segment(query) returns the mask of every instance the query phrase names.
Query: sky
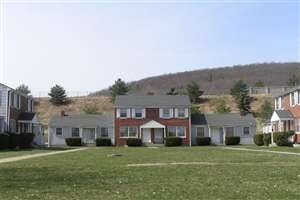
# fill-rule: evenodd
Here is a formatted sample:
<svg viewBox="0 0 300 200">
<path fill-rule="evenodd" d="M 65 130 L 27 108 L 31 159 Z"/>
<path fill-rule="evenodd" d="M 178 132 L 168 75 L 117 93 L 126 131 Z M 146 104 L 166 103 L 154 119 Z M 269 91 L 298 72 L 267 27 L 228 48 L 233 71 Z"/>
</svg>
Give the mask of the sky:
<svg viewBox="0 0 300 200">
<path fill-rule="evenodd" d="M 131 81 L 157 75 L 198 69 L 264 62 L 287 62 L 300 61 L 299 20 L 299 1 L 233 1 L 196 1 L 192 0 L 184 1 L 169 0 L 121 1 L 74 0 L 38 0 L 0 0 L 0 82 L 15 87 L 22 83 L 28 85 L 35 96 L 45 96 L 53 85 L 59 84 L 72 94 L 90 92 L 105 88 L 114 83 L 117 78 L 121 78 L 126 81 Z"/>
</svg>

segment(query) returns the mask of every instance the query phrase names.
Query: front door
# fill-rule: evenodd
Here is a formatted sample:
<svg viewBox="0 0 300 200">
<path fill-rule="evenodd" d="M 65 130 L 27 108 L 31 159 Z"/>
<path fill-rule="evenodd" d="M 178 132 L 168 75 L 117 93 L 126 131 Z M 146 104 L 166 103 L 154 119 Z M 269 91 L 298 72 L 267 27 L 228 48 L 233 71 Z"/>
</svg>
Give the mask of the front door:
<svg viewBox="0 0 300 200">
<path fill-rule="evenodd" d="M 224 138 L 224 133 L 223 128 L 219 128 L 219 134 L 220 144 L 224 144 L 224 140 L 223 142 Z"/>
<path fill-rule="evenodd" d="M 151 129 L 149 128 L 144 128 L 142 131 L 142 142 L 145 143 L 151 143 Z"/>
<path fill-rule="evenodd" d="M 93 128 L 83 128 L 82 132 L 83 136 L 83 143 L 88 144 L 96 143 L 95 142 L 95 129 Z"/>
<path fill-rule="evenodd" d="M 157 128 L 155 129 L 154 130 L 154 143 L 157 144 L 163 144 L 163 129 L 161 128 Z"/>
</svg>

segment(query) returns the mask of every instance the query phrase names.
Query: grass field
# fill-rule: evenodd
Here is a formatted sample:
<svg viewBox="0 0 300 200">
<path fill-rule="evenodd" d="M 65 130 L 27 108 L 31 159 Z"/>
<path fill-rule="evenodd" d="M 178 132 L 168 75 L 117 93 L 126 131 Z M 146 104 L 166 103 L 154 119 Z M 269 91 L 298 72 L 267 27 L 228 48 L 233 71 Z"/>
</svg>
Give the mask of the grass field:
<svg viewBox="0 0 300 200">
<path fill-rule="evenodd" d="M 46 150 L 34 149 L 29 149 L 27 150 L 0 150 L 0 159 L 5 158 L 16 157 L 18 156 L 31 155 L 39 153 L 43 153 L 52 152 L 52 150 L 48 150 L 44 149 Z"/>
<path fill-rule="evenodd" d="M 169 199 L 214 199 L 300 199 L 300 156 L 294 155 L 284 155 L 261 152 L 249 152 L 224 149 L 220 147 L 200 147 L 186 148 L 179 148 L 92 148 L 82 151 L 20 161 L 0 164 L 0 199 L 8 200 L 13 199 L 25 199 L 63 200 L 68 199 L 83 200 L 130 199 Z M 178 163 L 182 165 L 132 166 L 127 165 L 131 164 L 160 163 Z M 112 158 L 109 154 L 121 154 Z M 290 151 L 290 148 L 283 151 Z"/>
</svg>

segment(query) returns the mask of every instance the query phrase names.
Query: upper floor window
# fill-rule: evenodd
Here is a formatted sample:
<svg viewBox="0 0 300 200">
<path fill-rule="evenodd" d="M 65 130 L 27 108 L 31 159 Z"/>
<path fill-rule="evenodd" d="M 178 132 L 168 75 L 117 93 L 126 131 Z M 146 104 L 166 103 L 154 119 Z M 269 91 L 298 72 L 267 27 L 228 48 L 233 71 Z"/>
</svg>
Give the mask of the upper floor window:
<svg viewBox="0 0 300 200">
<path fill-rule="evenodd" d="M 173 109 L 171 108 L 162 108 L 161 111 L 161 115 L 159 115 L 163 118 L 172 118 L 173 116 Z"/>
<path fill-rule="evenodd" d="M 120 108 L 120 117 L 122 118 L 126 118 L 127 116 L 127 109 L 125 108 Z"/>
<path fill-rule="evenodd" d="M 79 137 L 79 128 L 72 128 L 72 137 Z"/>
<path fill-rule="evenodd" d="M 58 136 L 62 136 L 62 128 L 56 128 L 56 135 Z"/>
<path fill-rule="evenodd" d="M 275 99 L 275 109 L 277 110 L 282 108 L 282 103 L 281 105 L 282 99 L 283 98 L 279 97 Z"/>
<path fill-rule="evenodd" d="M 134 111 L 134 117 L 137 118 L 142 118 L 143 116 L 143 109 L 137 108 L 135 108 Z"/>
<path fill-rule="evenodd" d="M 204 137 L 205 135 L 205 128 L 203 127 L 197 127 L 196 130 L 196 136 L 199 137 Z"/>
<path fill-rule="evenodd" d="M 291 94 L 290 92 L 290 105 L 293 106 L 295 105 L 295 96 L 293 95 L 296 95 L 292 92 Z"/>
<path fill-rule="evenodd" d="M 245 135 L 249 135 L 250 133 L 250 127 L 244 127 L 243 130 L 243 134 Z"/>
<path fill-rule="evenodd" d="M 177 111 L 177 116 L 175 117 L 184 118 L 188 115 L 187 114 L 186 112 L 187 112 L 185 108 L 178 108 L 176 109 Z"/>
</svg>

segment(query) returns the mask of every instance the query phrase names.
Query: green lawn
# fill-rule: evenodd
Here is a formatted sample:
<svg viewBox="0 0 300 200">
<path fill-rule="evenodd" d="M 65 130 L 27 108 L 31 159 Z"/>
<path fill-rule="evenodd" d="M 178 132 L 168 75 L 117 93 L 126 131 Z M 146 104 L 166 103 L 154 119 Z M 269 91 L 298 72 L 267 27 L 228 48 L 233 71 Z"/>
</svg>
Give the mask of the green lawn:
<svg viewBox="0 0 300 200">
<path fill-rule="evenodd" d="M 143 148 L 93 148 L 83 151 L 38 158 L 10 163 L 0 164 L 0 199 L 8 200 L 13 199 L 25 199 L 61 200 L 70 199 L 74 200 L 139 199 L 156 199 L 160 200 L 189 199 L 255 199 L 300 199 L 300 156 L 292 155 L 284 155 L 260 152 L 250 152 L 231 150 L 225 150 L 220 147 L 201 147 L 183 148 L 161 148 L 157 149 Z M 197 165 L 176 165 L 132 167 L 127 166 L 128 164 L 157 163 L 169 163 L 172 162 L 204 162 Z M 119 157 L 107 157 L 113 153 L 123 155 Z"/>
</svg>

